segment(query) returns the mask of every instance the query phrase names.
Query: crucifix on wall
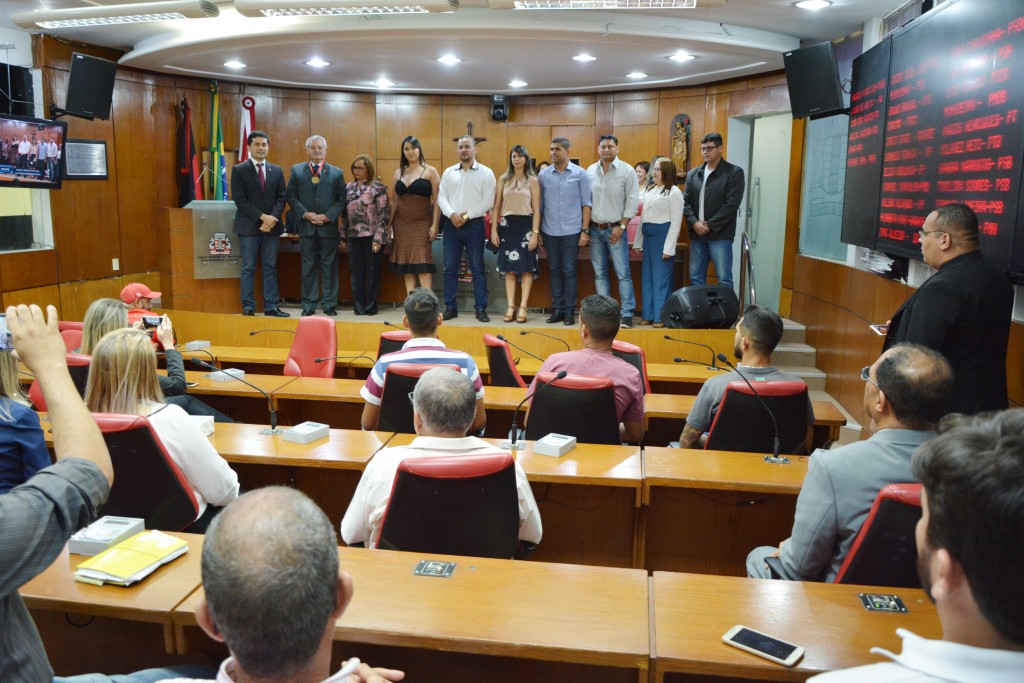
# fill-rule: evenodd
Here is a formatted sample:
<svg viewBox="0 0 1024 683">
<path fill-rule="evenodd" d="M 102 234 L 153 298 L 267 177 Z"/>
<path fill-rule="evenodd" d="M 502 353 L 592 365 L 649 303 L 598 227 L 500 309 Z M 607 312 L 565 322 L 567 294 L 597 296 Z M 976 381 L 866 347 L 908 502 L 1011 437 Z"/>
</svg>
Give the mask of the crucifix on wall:
<svg viewBox="0 0 1024 683">
<path fill-rule="evenodd" d="M 474 127 L 472 122 L 467 122 L 467 129 L 466 133 L 457 137 L 453 138 L 453 141 L 458 142 L 459 139 L 467 136 L 472 137 L 477 144 L 488 139 L 485 137 L 478 137 L 473 134 L 473 127 Z"/>
</svg>

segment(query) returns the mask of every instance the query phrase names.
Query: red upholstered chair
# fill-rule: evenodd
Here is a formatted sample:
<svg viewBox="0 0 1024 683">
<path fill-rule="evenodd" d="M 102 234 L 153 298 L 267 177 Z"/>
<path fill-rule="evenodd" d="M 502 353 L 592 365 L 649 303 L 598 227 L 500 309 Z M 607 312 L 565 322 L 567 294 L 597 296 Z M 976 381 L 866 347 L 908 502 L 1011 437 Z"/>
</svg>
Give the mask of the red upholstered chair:
<svg viewBox="0 0 1024 683">
<path fill-rule="evenodd" d="M 411 339 L 411 332 L 407 330 L 388 330 L 380 334 L 377 356 L 378 359 L 385 354 L 402 349 L 405 343 Z"/>
<path fill-rule="evenodd" d="M 68 352 L 66 356 L 69 372 L 78 391 L 84 398 L 91 356 L 83 354 Z M 47 411 L 42 389 L 37 380 L 33 379 L 28 392 L 30 400 L 38 411 Z"/>
<path fill-rule="evenodd" d="M 80 348 L 82 343 L 83 333 L 81 329 L 66 329 L 60 331 L 61 336 L 64 341 L 67 353 L 71 353 Z"/>
<path fill-rule="evenodd" d="M 80 332 L 84 331 L 84 323 L 76 321 L 70 321 L 58 320 L 58 330 L 61 332 L 68 330 L 76 330 Z"/>
<path fill-rule="evenodd" d="M 774 449 L 774 430 L 772 419 L 764 407 L 744 381 L 738 380 L 729 383 L 709 431 L 705 448 L 709 450 L 743 451 L 747 452 L 772 453 Z M 806 454 L 809 425 L 809 405 L 807 385 L 801 381 L 769 381 L 765 382 L 753 382 L 758 394 L 771 410 L 778 424 L 780 443 L 780 454 Z"/>
<path fill-rule="evenodd" d="M 283 374 L 287 376 L 312 377 L 321 377 L 328 378 L 333 376 L 336 362 L 334 358 L 337 354 L 337 337 L 335 321 L 326 317 L 310 316 L 299 319 L 294 339 L 284 366 Z M 314 362 L 318 358 L 330 359 L 319 363 Z"/>
<path fill-rule="evenodd" d="M 487 354 L 489 370 L 490 384 L 494 386 L 517 387 L 526 388 L 527 386 L 517 369 L 508 344 L 504 341 L 490 334 L 483 334 L 483 340 L 487 349 Z"/>
<path fill-rule="evenodd" d="M 917 570 L 917 551 L 915 533 L 916 526 L 922 515 L 921 504 L 921 484 L 901 483 L 887 485 L 879 493 L 834 581 L 836 583 L 899 587 L 920 587 L 920 579 Z"/>
<path fill-rule="evenodd" d="M 554 380 L 556 373 L 543 372 L 537 375 L 537 390 L 531 400 L 526 419 L 525 439 L 537 440 L 550 433 L 556 433 L 575 436 L 580 443 L 610 444 L 621 444 L 618 416 L 615 399 L 614 383 L 611 379 L 574 375 L 568 375 L 560 380 Z"/>
<path fill-rule="evenodd" d="M 525 544 L 520 551 L 518 497 L 513 457 L 507 452 L 501 451 L 489 454 L 440 456 L 406 459 L 399 464 L 377 542 L 377 548 L 419 552 L 499 558 L 523 557 L 534 544 Z"/>
<path fill-rule="evenodd" d="M 110 454 L 114 472 L 115 481 L 107 501 L 100 510 L 100 514 L 143 518 L 147 529 L 178 531 L 190 526 L 198 515 L 199 506 L 191 487 L 168 453 L 146 417 L 134 415 L 94 413 L 94 417 L 102 432 Z"/>
<path fill-rule="evenodd" d="M 409 399 L 409 393 L 413 391 L 420 376 L 428 370 L 438 367 L 444 367 L 460 373 L 460 369 L 456 365 L 442 364 L 410 364 L 398 362 L 387 365 L 378 419 L 377 430 L 415 434 L 412 403 Z"/>
<path fill-rule="evenodd" d="M 646 355 L 644 349 L 640 346 L 616 339 L 612 344 L 612 354 L 628 362 L 635 367 L 641 372 L 644 394 L 651 393 L 651 389 L 649 381 L 646 363 Z"/>
</svg>

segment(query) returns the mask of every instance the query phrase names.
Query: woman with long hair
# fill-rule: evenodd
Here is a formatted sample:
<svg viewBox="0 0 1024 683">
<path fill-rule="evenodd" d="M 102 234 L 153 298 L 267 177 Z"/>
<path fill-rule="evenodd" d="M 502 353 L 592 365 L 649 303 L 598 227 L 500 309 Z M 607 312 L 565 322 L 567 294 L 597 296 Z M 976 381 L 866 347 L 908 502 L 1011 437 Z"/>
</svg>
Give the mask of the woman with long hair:
<svg viewBox="0 0 1024 683">
<path fill-rule="evenodd" d="M 541 204 L 539 183 L 532 169 L 528 151 L 521 145 L 515 145 L 510 152 L 508 166 L 497 185 L 492 215 L 491 241 L 498 249 L 498 271 L 504 274 L 508 308 L 503 321 L 523 323 L 527 322 L 529 297 L 537 267 L 536 252 L 540 244 L 540 228 Z M 516 316 L 515 293 L 517 277 L 522 279 L 522 297 Z"/>
<path fill-rule="evenodd" d="M 439 215 L 435 208 L 441 178 L 436 169 L 426 163 L 421 144 L 417 138 L 410 135 L 403 139 L 400 168 L 395 171 L 390 206 L 390 224 L 394 242 L 391 260 L 391 270 L 404 276 L 407 293 L 412 291 L 418 285 L 432 290 L 432 274 L 436 272 L 432 251 L 431 243 L 437 238 Z"/>
<path fill-rule="evenodd" d="M 656 329 L 666 326 L 660 320 L 660 313 L 671 291 L 676 247 L 682 221 L 684 201 L 682 193 L 674 183 L 677 168 L 670 158 L 661 157 L 652 165 L 650 186 L 642 196 L 641 226 L 632 248 L 642 254 L 642 292 L 643 308 L 641 325 L 653 325 Z"/>
<path fill-rule="evenodd" d="M 390 214 L 387 188 L 376 179 L 374 163 L 367 154 L 359 154 L 353 160 L 351 166 L 353 181 L 346 185 L 346 205 L 342 215 L 343 221 L 342 235 L 348 252 L 351 283 L 355 315 L 376 315 L 378 311 L 377 300 L 379 294 L 384 253 L 383 247 L 391 241 L 387 227 Z"/>
<path fill-rule="evenodd" d="M 28 399 L 21 389 L 18 377 L 17 361 L 10 351 L 1 351 L 0 356 L 0 493 L 5 493 L 26 481 L 41 469 L 52 464 L 38 417 L 31 407 Z"/>
<path fill-rule="evenodd" d="M 178 406 L 166 404 L 157 379 L 155 351 L 147 333 L 133 328 L 121 328 L 104 335 L 93 349 L 85 397 L 88 407 L 92 412 L 130 414 L 146 416 L 169 454 L 191 487 L 199 505 L 199 514 L 188 531 L 202 533 L 219 510 L 239 496 L 239 485 L 237 475 L 217 452 L 186 412 Z"/>
</svg>

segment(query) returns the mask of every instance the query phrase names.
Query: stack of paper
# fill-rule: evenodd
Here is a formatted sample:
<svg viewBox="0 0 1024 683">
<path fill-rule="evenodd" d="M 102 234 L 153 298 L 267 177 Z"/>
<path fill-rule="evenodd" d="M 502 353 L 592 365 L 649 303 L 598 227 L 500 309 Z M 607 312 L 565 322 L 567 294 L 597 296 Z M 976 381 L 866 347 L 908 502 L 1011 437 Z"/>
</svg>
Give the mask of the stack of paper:
<svg viewBox="0 0 1024 683">
<path fill-rule="evenodd" d="M 155 571 L 158 567 L 171 561 L 188 551 L 188 542 L 155 530 L 139 533 L 79 565 L 75 573 L 75 580 L 96 585 L 111 583 L 116 585 L 127 586 L 139 581 Z"/>
</svg>

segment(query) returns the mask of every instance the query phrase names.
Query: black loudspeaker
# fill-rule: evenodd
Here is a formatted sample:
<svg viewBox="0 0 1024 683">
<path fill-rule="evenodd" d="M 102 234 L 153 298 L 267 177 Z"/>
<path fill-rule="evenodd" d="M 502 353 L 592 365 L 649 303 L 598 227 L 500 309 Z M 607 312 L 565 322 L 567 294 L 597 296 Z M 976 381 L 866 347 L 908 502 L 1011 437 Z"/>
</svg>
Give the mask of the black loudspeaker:
<svg viewBox="0 0 1024 683">
<path fill-rule="evenodd" d="M 838 64 L 834 45 L 830 42 L 823 43 L 784 53 L 783 56 L 793 118 L 797 118 L 822 116 L 838 112 L 844 109 L 844 98 L 838 72 Z"/>
<path fill-rule="evenodd" d="M 27 68 L 23 67 L 0 64 L 0 114 L 31 118 L 35 116 L 34 103 L 34 91 L 31 71 Z"/>
<path fill-rule="evenodd" d="M 492 120 L 499 122 L 504 122 L 508 120 L 509 107 L 508 98 L 504 95 L 492 95 L 491 114 Z"/>
<path fill-rule="evenodd" d="M 731 327 L 739 317 L 739 302 L 736 294 L 731 287 L 716 285 L 687 286 L 674 292 L 662 308 L 660 319 L 667 328 L 701 328 L 724 329 Z"/>
<path fill-rule="evenodd" d="M 109 119 L 117 65 L 113 62 L 83 54 L 73 53 L 71 59 L 71 65 L 66 102 L 64 109 L 70 114 L 89 119 Z"/>
</svg>

